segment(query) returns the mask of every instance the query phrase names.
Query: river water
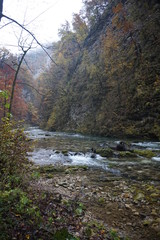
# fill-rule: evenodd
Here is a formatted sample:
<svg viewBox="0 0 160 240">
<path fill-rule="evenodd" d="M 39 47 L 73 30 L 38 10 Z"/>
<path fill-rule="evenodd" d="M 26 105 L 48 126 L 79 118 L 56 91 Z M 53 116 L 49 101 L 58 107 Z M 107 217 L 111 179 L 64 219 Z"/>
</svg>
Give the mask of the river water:
<svg viewBox="0 0 160 240">
<path fill-rule="evenodd" d="M 57 165 L 76 165 L 80 166 L 83 165 L 94 168 L 100 168 L 106 171 L 112 172 L 118 175 L 121 174 L 128 176 L 132 178 L 153 178 L 153 180 L 160 180 L 160 142 L 142 141 L 135 141 L 127 140 L 128 144 L 134 149 L 146 149 L 151 150 L 155 153 L 155 157 L 149 158 L 141 157 L 141 156 L 134 158 L 120 158 L 115 155 L 114 157 L 106 158 L 94 153 L 90 149 L 96 149 L 102 147 L 112 146 L 112 147 L 116 146 L 120 139 L 115 139 L 100 137 L 89 136 L 85 136 L 80 134 L 67 133 L 63 132 L 53 132 L 45 131 L 35 127 L 29 127 L 26 132 L 30 139 L 35 140 L 35 146 L 33 152 L 29 154 L 29 160 L 33 161 L 35 164 L 42 165 L 46 165 L 50 164 Z"/>
</svg>

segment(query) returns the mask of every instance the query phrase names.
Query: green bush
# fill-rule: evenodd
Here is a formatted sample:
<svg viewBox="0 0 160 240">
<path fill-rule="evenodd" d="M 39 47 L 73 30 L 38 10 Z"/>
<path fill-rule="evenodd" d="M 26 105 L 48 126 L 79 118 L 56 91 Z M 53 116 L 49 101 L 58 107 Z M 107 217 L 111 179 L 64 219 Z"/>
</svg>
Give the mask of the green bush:
<svg viewBox="0 0 160 240">
<path fill-rule="evenodd" d="M 31 234 L 37 229 L 39 224 L 41 220 L 39 208 L 33 202 L 26 186 L 25 176 L 27 172 L 27 165 L 29 162 L 27 158 L 27 151 L 29 151 L 29 143 L 25 134 L 22 128 L 13 122 L 6 118 L 1 120 L 0 131 L 0 234 L 0 240 L 17 239 L 26 239 L 25 232 Z"/>
<path fill-rule="evenodd" d="M 27 195 L 23 190 L 19 188 L 14 188 L 16 189 L 5 191 L 0 191 L 0 230 L 1 234 L 0 239 L 5 239 L 3 240 L 11 239 L 16 236 L 16 233 L 25 231 L 28 229 L 29 232 L 40 223 L 41 220 L 39 208 L 33 204 L 32 200 L 29 199 Z"/>
<path fill-rule="evenodd" d="M 6 185 L 7 183 L 12 182 L 17 182 L 20 180 L 19 178 L 21 174 L 24 170 L 24 165 L 28 163 L 28 161 L 26 157 L 26 154 L 28 150 L 28 143 L 27 138 L 24 133 L 22 128 L 18 126 L 13 122 L 9 121 L 9 119 L 5 118 L 1 120 L 0 129 L 0 177 L 1 183 L 0 187 L 2 188 L 4 184 Z"/>
</svg>

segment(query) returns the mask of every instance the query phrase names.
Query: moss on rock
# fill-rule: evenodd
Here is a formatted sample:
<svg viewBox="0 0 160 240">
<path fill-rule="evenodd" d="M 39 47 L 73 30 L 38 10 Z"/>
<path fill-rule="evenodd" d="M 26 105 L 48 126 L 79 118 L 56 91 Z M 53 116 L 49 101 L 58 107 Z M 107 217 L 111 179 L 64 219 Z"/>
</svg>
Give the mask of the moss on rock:
<svg viewBox="0 0 160 240">
<path fill-rule="evenodd" d="M 114 154 L 113 150 L 109 148 L 105 148 L 107 149 L 98 149 L 97 148 L 96 153 L 102 156 L 103 157 L 112 157 Z"/>
<path fill-rule="evenodd" d="M 137 157 L 137 154 L 133 153 L 135 152 L 125 151 L 120 151 L 122 152 L 118 152 L 118 157 L 123 158 L 132 158 L 130 157 L 134 158 Z"/>
<path fill-rule="evenodd" d="M 140 156 L 146 157 L 147 158 L 151 158 L 156 156 L 156 155 L 153 151 L 149 150 L 141 150 L 137 149 L 133 151 L 135 152 L 133 153 L 135 153 Z"/>
</svg>

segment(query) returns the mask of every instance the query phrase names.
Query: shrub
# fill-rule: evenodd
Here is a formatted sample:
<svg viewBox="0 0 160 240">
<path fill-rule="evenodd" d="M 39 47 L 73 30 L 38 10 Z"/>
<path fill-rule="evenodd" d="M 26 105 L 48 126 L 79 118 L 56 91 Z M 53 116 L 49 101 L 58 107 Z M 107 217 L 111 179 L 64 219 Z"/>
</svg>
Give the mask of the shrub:
<svg viewBox="0 0 160 240">
<path fill-rule="evenodd" d="M 26 154 L 28 150 L 28 143 L 27 138 L 24 133 L 22 128 L 18 126 L 13 122 L 9 121 L 9 119 L 5 118 L 1 120 L 0 131 L 0 173 L 1 187 L 10 181 L 14 181 L 17 182 L 19 177 L 20 177 L 24 169 L 24 164 L 28 163 L 28 161 L 26 157 Z"/>
</svg>

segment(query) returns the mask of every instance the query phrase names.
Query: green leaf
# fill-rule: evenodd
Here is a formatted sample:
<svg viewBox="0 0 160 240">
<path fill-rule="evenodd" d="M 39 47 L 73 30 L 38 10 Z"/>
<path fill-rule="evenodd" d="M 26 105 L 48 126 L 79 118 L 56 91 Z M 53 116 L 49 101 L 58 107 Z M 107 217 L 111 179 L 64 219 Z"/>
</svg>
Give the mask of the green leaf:
<svg viewBox="0 0 160 240">
<path fill-rule="evenodd" d="M 21 199 L 21 203 L 25 205 L 28 203 L 29 203 L 29 199 L 25 196 L 24 195 Z"/>
<path fill-rule="evenodd" d="M 9 109 L 10 105 L 11 104 L 7 103 L 5 104 L 5 108 Z"/>
<path fill-rule="evenodd" d="M 7 101 L 8 97 L 8 92 L 5 90 L 0 90 L 0 97 L 4 97 Z"/>
<path fill-rule="evenodd" d="M 83 211 L 84 210 L 80 207 L 75 210 L 75 211 L 77 215 L 81 215 Z"/>
</svg>

